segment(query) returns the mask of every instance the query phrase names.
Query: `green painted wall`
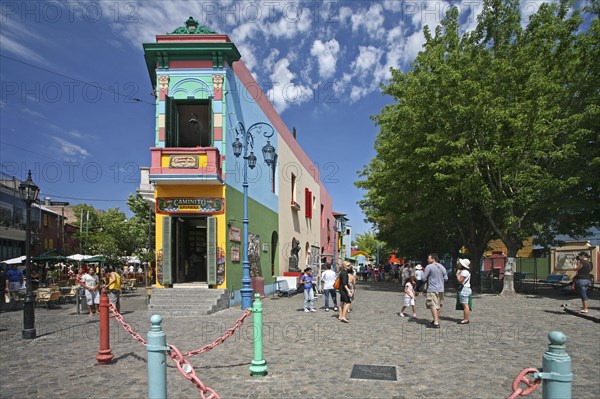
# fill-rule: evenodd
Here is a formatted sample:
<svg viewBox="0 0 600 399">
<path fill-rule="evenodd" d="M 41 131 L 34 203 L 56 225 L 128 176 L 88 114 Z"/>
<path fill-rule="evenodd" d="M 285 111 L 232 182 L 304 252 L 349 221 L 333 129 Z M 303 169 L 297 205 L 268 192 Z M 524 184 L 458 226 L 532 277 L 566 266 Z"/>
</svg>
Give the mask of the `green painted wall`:
<svg viewBox="0 0 600 399">
<path fill-rule="evenodd" d="M 237 290 L 241 288 L 243 253 L 243 193 L 235 189 L 230 186 L 226 186 L 226 219 L 232 226 L 240 229 L 242 242 L 238 243 L 229 241 L 229 233 L 227 236 L 226 276 L 227 288 Z M 280 242 L 276 248 L 271 248 L 271 241 L 272 233 L 278 231 L 278 214 L 248 197 L 249 234 L 260 234 L 260 260 L 262 276 L 266 285 L 274 283 L 271 270 L 271 262 L 273 251 L 277 254 L 279 250 Z M 231 246 L 234 245 L 240 247 L 240 262 L 235 262 L 231 261 Z M 279 274 L 278 256 L 275 254 L 275 275 Z M 268 244 L 269 248 L 268 252 L 263 252 L 262 249 L 263 244 Z M 248 190 L 252 190 L 251 186 Z"/>
</svg>

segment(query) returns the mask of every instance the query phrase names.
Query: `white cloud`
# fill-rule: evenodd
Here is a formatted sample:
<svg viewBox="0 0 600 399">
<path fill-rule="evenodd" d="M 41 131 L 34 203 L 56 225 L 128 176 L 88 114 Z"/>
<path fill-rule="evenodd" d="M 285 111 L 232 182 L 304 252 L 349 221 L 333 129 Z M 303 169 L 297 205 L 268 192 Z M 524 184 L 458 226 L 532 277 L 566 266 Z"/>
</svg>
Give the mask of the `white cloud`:
<svg viewBox="0 0 600 399">
<path fill-rule="evenodd" d="M 324 43 L 320 40 L 314 41 L 310 53 L 312 56 L 317 57 L 319 68 L 319 77 L 326 79 L 331 77 L 335 74 L 336 68 L 337 58 L 340 51 L 340 46 L 336 39 L 332 39 Z"/>
<path fill-rule="evenodd" d="M 56 142 L 57 148 L 59 155 L 69 160 L 78 159 L 83 159 L 89 156 L 90 154 L 87 150 L 78 145 L 58 137 L 52 135 L 52 139 Z"/>
<path fill-rule="evenodd" d="M 42 114 L 29 108 L 25 107 L 26 108 L 21 108 L 21 111 L 31 117 L 39 119 L 46 119 L 46 117 Z"/>
<path fill-rule="evenodd" d="M 384 17 L 382 13 L 384 8 L 379 3 L 375 3 L 367 10 L 362 9 L 354 12 L 350 18 L 352 25 L 352 31 L 355 32 L 359 31 L 361 27 L 364 27 L 369 35 L 376 38 L 380 38 L 385 34 L 385 30 L 383 27 Z"/>
<path fill-rule="evenodd" d="M 268 23 L 260 28 L 267 37 L 291 39 L 310 30 L 312 23 L 313 17 L 310 9 L 302 7 L 300 3 L 296 3 L 295 7 L 297 7 L 297 13 L 289 11 L 277 21 L 273 23 Z"/>
<path fill-rule="evenodd" d="M 397 12 L 401 11 L 403 7 L 403 3 L 402 1 L 394 0 L 384 0 L 382 4 L 383 4 L 383 8 L 387 11 Z"/>
<path fill-rule="evenodd" d="M 355 60 L 351 64 L 351 68 L 356 76 L 364 76 L 378 64 L 383 54 L 383 50 L 379 48 L 372 46 L 359 46 L 359 53 Z"/>
<path fill-rule="evenodd" d="M 279 114 L 293 104 L 300 104 L 305 102 L 312 98 L 313 92 L 312 88 L 294 82 L 296 75 L 289 69 L 290 63 L 287 58 L 283 58 L 275 64 L 271 78 L 274 86 L 268 91 L 267 96 Z"/>
<path fill-rule="evenodd" d="M 1 33 L 0 37 L 0 41 L 2 50 L 12 54 L 16 56 L 21 59 L 41 64 L 46 64 L 44 58 L 40 56 L 37 52 L 21 44 L 9 37 Z"/>
</svg>

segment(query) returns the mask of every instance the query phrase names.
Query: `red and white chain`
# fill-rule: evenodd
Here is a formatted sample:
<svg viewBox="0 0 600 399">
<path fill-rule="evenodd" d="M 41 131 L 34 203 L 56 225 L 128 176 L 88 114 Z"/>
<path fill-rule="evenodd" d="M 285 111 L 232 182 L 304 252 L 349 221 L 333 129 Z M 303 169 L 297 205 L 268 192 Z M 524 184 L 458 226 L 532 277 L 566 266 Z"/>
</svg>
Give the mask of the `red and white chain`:
<svg viewBox="0 0 600 399">
<path fill-rule="evenodd" d="M 192 382 L 200 391 L 200 395 L 202 399 L 220 399 L 217 393 L 212 389 L 204 385 L 201 380 L 197 377 L 196 373 L 192 365 L 184 358 L 207 352 L 223 342 L 228 338 L 233 335 L 236 330 L 242 325 L 246 317 L 253 313 L 247 309 L 244 313 L 234 324 L 234 326 L 228 329 L 223 336 L 218 338 L 210 344 L 196 350 L 187 352 L 183 354 L 173 345 L 166 344 L 171 349 L 165 353 L 175 362 L 178 369 L 185 379 Z M 114 304 L 110 303 L 109 307 L 115 318 L 134 339 L 146 346 L 147 342 L 124 321 L 123 317 L 117 310 Z M 208 392 L 208 396 L 204 395 Z"/>
</svg>

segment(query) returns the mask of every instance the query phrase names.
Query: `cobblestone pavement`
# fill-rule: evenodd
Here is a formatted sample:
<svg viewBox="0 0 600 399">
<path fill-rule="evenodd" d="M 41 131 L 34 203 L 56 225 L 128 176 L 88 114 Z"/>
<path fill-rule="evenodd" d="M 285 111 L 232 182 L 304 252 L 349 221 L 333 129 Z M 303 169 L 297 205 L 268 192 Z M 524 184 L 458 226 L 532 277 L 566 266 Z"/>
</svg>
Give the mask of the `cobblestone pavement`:
<svg viewBox="0 0 600 399">
<path fill-rule="evenodd" d="M 211 351 L 189 358 L 202 382 L 217 392 L 221 398 L 503 398 L 512 394 L 511 383 L 523 368 L 541 368 L 543 352 L 548 348 L 547 332 L 558 329 L 567 335 L 567 351 L 571 357 L 574 375 L 573 398 L 600 398 L 600 329 L 595 321 L 568 314 L 561 309 L 563 302 L 578 310 L 580 302 L 575 296 L 562 296 L 551 288 L 537 290 L 536 295 L 519 295 L 514 299 L 482 294 L 474 298 L 474 311 L 469 325 L 457 325 L 463 312 L 454 310 L 455 293 L 447 292 L 440 330 L 425 328 L 431 318 L 423 296 L 417 297 L 417 319 L 400 318 L 398 314 L 402 297 L 397 283 L 359 283 L 349 325 L 339 322 L 335 311 L 302 312 L 302 296 L 264 298 L 264 354 L 268 367 L 268 376 L 250 377 L 249 368 L 253 355 L 253 324 L 250 316 L 232 337 Z M 36 308 L 37 339 L 21 341 L 22 311 L 8 311 L 0 314 L 0 398 L 147 398 L 147 376 L 146 349 L 111 319 L 110 336 L 114 363 L 99 367 L 95 358 L 99 345 L 98 318 L 76 313 L 73 305 L 65 304 L 59 309 Z M 206 317 L 174 318 L 162 314 L 167 341 L 185 352 L 203 347 L 222 335 L 243 313 L 238 306 Z M 121 313 L 134 330 L 145 337 L 150 325 L 143 295 L 139 292 L 125 295 Z M 168 390 L 170 398 L 200 398 L 198 389 L 178 372 L 172 361 L 168 358 Z M 350 379 L 350 375 L 354 364 L 396 366 L 398 381 Z M 600 319 L 600 301 L 596 289 L 591 300 L 591 315 Z M 541 398 L 541 387 L 529 397 Z M 323 297 L 315 301 L 318 307 L 323 306 Z"/>
</svg>

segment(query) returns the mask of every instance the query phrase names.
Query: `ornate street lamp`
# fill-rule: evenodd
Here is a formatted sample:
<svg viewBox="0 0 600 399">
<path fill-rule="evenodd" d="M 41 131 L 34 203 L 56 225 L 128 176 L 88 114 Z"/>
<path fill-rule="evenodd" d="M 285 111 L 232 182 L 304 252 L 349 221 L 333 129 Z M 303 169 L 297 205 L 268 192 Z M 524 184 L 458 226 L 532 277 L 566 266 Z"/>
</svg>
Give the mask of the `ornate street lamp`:
<svg viewBox="0 0 600 399">
<path fill-rule="evenodd" d="M 275 132 L 272 126 L 263 122 L 259 122 L 252 125 L 246 130 L 242 122 L 238 122 L 236 129 L 236 141 L 232 144 L 234 154 L 238 159 L 244 150 L 243 185 L 243 199 L 244 213 L 243 220 L 244 236 L 243 247 L 243 269 L 241 295 L 241 306 L 243 311 L 252 306 L 252 295 L 253 291 L 251 287 L 250 266 L 248 255 L 248 243 L 249 239 L 248 226 L 249 222 L 248 215 L 248 189 L 247 168 L 253 169 L 256 165 L 257 157 L 253 154 L 254 142 L 254 136 L 263 136 L 267 139 L 267 143 L 262 150 L 265 161 L 268 166 L 272 165 L 276 155 L 274 147 L 270 144 L 269 139 L 273 136 Z M 250 147 L 250 154 L 248 154 L 248 147 Z M 240 142 L 240 135 L 242 139 Z"/>
<path fill-rule="evenodd" d="M 39 187 L 32 181 L 31 174 L 31 170 L 29 170 L 27 180 L 21 183 L 19 187 L 20 196 L 26 205 L 26 240 L 25 244 L 26 256 L 26 295 L 24 301 L 24 309 L 23 320 L 22 339 L 32 339 L 36 338 L 34 304 L 31 279 L 31 206 L 37 199 L 39 192 Z"/>
</svg>

